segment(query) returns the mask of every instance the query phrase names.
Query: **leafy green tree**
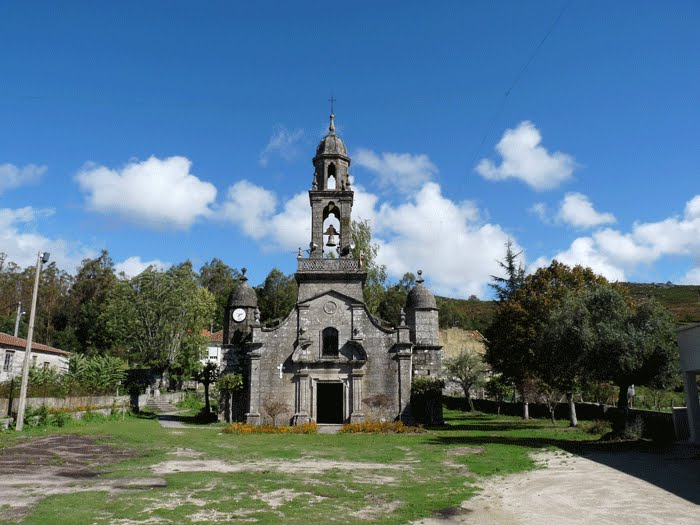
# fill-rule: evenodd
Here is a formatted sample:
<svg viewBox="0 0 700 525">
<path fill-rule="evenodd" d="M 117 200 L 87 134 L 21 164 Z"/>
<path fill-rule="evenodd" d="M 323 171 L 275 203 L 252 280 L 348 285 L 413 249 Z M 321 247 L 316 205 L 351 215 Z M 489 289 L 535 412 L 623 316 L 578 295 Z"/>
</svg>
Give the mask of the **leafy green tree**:
<svg viewBox="0 0 700 525">
<path fill-rule="evenodd" d="M 368 220 L 352 222 L 352 238 L 355 246 L 351 253 L 353 257 L 362 261 L 364 268 L 367 273 L 367 280 L 363 292 L 363 297 L 368 309 L 372 315 L 379 316 L 379 308 L 385 294 L 385 288 L 387 277 L 386 266 L 377 264 L 376 259 L 379 248 L 378 244 L 372 243 L 371 234 L 371 227 Z"/>
<path fill-rule="evenodd" d="M 506 397 L 512 394 L 512 389 L 511 385 L 504 381 L 502 376 L 500 374 L 491 376 L 486 383 L 485 388 L 487 396 L 494 398 L 497 404 L 497 412 L 500 416 L 501 405 Z"/>
<path fill-rule="evenodd" d="M 514 382 L 523 395 L 524 417 L 528 417 L 528 397 L 525 393 L 527 383 L 540 378 L 540 365 L 538 351 L 541 347 L 542 327 L 546 325 L 551 312 L 564 298 L 569 293 L 576 293 L 595 283 L 606 283 L 605 278 L 594 273 L 591 269 L 578 266 L 571 268 L 555 260 L 548 267 L 539 269 L 533 274 L 526 277 L 518 288 L 498 302 L 497 310 L 492 324 L 486 332 L 487 345 L 486 360 L 494 370 L 504 375 L 505 379 Z"/>
<path fill-rule="evenodd" d="M 413 273 L 407 272 L 398 283 L 387 287 L 378 309 L 378 316 L 382 319 L 396 326 L 400 325 L 400 316 L 401 310 L 405 305 L 408 292 L 412 289 L 415 284 L 415 277 Z"/>
<path fill-rule="evenodd" d="M 224 313 L 228 298 L 234 287 L 238 285 L 240 276 L 240 272 L 235 268 L 230 267 L 218 258 L 214 258 L 209 262 L 205 263 L 200 269 L 198 278 L 200 285 L 210 291 L 215 296 L 216 307 L 213 319 L 213 329 L 216 331 L 223 329 Z"/>
<path fill-rule="evenodd" d="M 627 390 L 632 385 L 663 385 L 674 378 L 678 359 L 674 321 L 669 311 L 654 299 L 648 299 L 633 305 L 616 289 L 608 287 L 596 287 L 591 290 L 585 298 L 596 340 L 591 356 L 590 365 L 599 379 L 612 381 L 619 386 L 618 407 L 626 409 L 628 405 Z"/>
<path fill-rule="evenodd" d="M 79 267 L 75 278 L 73 282 L 67 308 L 68 322 L 74 330 L 76 351 L 90 355 L 101 354 L 113 348 L 113 343 L 106 328 L 104 311 L 108 294 L 117 281 L 113 261 L 106 250 L 102 250 L 101 254 L 93 259 L 84 259 Z M 70 336 L 64 335 L 64 340 L 70 341 Z M 60 348 L 69 349 L 65 344 Z"/>
<path fill-rule="evenodd" d="M 294 307 L 296 303 L 298 289 L 296 281 L 293 275 L 285 276 L 278 268 L 273 268 L 270 272 L 261 286 L 255 288 L 258 295 L 258 306 L 260 310 L 261 317 L 261 321 L 266 322 L 270 322 L 282 319 L 288 315 Z"/>
<path fill-rule="evenodd" d="M 219 369 L 217 364 L 212 361 L 208 361 L 197 370 L 193 376 L 196 381 L 201 383 L 204 387 L 205 408 L 203 409 L 207 415 L 211 412 L 210 399 L 209 392 L 210 394 L 210 385 L 215 382 L 216 382 L 219 376 Z"/>
<path fill-rule="evenodd" d="M 481 355 L 472 350 L 464 349 L 455 357 L 450 359 L 446 359 L 444 365 L 444 371 L 448 379 L 458 384 L 462 390 L 464 394 L 467 406 L 469 411 L 474 411 L 474 406 L 471 394 L 472 389 L 481 387 L 485 384 L 489 370 L 488 366 Z"/>
<path fill-rule="evenodd" d="M 198 285 L 191 263 L 187 262 L 163 271 L 150 267 L 134 278 L 118 282 L 109 293 L 105 310 L 107 328 L 115 341 L 123 347 L 132 364 L 152 368 L 166 376 L 182 351 L 195 348 L 199 358 L 206 347 L 207 341 L 200 333 L 208 326 L 215 308 L 214 296 L 208 290 Z"/>
<path fill-rule="evenodd" d="M 589 313 L 586 307 L 584 293 L 567 292 L 560 301 L 554 304 L 545 323 L 541 326 L 539 342 L 536 349 L 536 357 L 538 365 L 537 375 L 540 379 L 547 401 L 552 401 L 556 396 L 555 392 L 565 392 L 569 405 L 570 426 L 577 427 L 577 418 L 573 394 L 576 387 L 591 376 L 589 364 L 592 350 L 595 344 L 595 334 L 591 325 Z"/>
</svg>

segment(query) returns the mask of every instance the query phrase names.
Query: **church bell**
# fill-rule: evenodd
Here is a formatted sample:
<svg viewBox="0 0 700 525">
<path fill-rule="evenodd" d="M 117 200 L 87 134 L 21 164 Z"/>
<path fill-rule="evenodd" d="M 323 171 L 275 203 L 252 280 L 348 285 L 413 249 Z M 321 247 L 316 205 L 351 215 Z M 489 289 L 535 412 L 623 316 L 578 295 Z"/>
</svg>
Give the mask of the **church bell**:
<svg viewBox="0 0 700 525">
<path fill-rule="evenodd" d="M 336 239 L 336 237 L 338 234 L 333 225 L 331 224 L 328 228 L 324 234 L 329 236 L 326 245 L 328 247 L 333 247 L 337 246 Z"/>
</svg>

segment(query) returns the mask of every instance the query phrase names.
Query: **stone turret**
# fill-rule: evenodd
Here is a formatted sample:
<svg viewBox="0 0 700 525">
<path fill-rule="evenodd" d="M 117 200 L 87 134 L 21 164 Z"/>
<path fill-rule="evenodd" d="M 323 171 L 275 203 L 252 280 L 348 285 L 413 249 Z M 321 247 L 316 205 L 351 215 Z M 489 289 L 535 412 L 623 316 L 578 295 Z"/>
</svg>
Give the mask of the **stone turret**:
<svg viewBox="0 0 700 525">
<path fill-rule="evenodd" d="M 247 269 L 243 268 L 239 283 L 230 294 L 225 311 L 225 316 L 223 340 L 225 345 L 240 342 L 246 339 L 250 333 L 252 327 L 257 325 L 257 311 L 258 304 L 256 292 L 248 283 L 248 279 L 246 275 Z"/>
<path fill-rule="evenodd" d="M 432 375 L 436 376 L 440 374 L 441 360 L 441 347 L 439 341 L 439 328 L 438 309 L 434 295 L 423 283 L 422 271 L 418 270 L 418 278 L 415 285 L 408 294 L 405 307 L 406 317 L 406 323 L 409 327 L 411 341 L 414 345 L 413 352 L 414 356 L 413 367 L 415 375 Z"/>
</svg>

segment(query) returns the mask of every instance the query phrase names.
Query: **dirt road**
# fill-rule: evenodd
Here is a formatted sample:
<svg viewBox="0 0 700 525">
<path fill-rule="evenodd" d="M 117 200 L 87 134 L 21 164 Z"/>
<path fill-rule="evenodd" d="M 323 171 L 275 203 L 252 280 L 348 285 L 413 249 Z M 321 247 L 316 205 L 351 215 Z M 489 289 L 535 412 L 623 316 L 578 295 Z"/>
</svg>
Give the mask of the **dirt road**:
<svg viewBox="0 0 700 525">
<path fill-rule="evenodd" d="M 700 450 L 677 448 L 663 454 L 647 454 L 636 452 L 597 453 L 586 457 L 576 456 L 563 452 L 547 452 L 536 455 L 544 468 L 522 474 L 488 480 L 479 496 L 467 501 L 450 516 L 437 517 L 420 521 L 415 525 L 568 525 L 627 525 L 700 525 Z"/>
</svg>

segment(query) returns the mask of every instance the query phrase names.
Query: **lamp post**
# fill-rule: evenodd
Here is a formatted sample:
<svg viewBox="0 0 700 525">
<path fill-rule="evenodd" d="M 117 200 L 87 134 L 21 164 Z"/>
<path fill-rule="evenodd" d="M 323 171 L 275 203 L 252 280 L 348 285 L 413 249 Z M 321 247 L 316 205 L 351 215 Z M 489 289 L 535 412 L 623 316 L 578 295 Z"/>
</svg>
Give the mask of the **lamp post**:
<svg viewBox="0 0 700 525">
<path fill-rule="evenodd" d="M 50 254 L 47 252 L 38 252 L 36 268 L 29 323 L 22 375 L 21 387 L 17 417 L 16 430 L 21 431 L 24 425 L 24 414 L 26 406 L 26 399 L 28 383 L 28 378 L 32 345 L 33 332 L 34 328 L 39 281 L 42 264 L 48 262 Z"/>
</svg>

